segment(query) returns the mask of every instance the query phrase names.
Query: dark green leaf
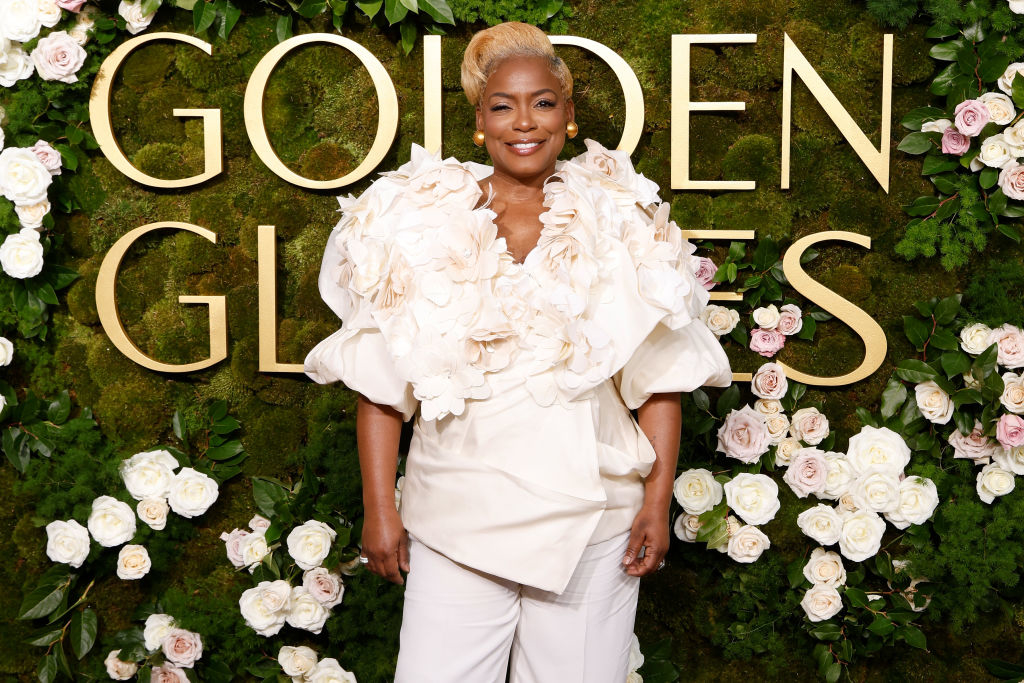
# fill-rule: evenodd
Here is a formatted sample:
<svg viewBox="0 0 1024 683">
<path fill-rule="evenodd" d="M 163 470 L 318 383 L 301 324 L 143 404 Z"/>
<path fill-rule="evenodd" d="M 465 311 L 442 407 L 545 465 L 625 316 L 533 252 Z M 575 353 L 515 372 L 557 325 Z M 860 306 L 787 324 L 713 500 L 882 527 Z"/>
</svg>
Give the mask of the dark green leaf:
<svg viewBox="0 0 1024 683">
<path fill-rule="evenodd" d="M 922 175 L 930 175 L 953 170 L 959 167 L 960 163 L 958 159 L 941 154 L 929 154 L 925 156 L 922 166 Z"/>
<path fill-rule="evenodd" d="M 877 427 L 878 423 L 870 412 L 865 408 L 861 406 L 858 406 L 855 411 L 862 424 L 869 426 Z"/>
<path fill-rule="evenodd" d="M 1012 225 L 1005 223 L 1001 223 L 997 226 L 1000 232 L 1019 244 L 1021 241 L 1021 236 L 1017 226 Z"/>
<path fill-rule="evenodd" d="M 243 452 L 243 448 L 241 442 L 237 440 L 232 440 L 222 445 L 210 448 L 205 452 L 206 457 L 212 460 L 219 461 L 229 459 Z"/>
<path fill-rule="evenodd" d="M 95 642 L 98 629 L 98 619 L 96 613 L 91 609 L 87 608 L 82 611 L 77 611 L 73 614 L 69 633 L 74 654 L 80 660 L 91 650 Z"/>
<path fill-rule="evenodd" d="M 894 631 L 896 627 L 885 615 L 877 614 L 874 619 L 868 627 L 868 630 L 878 636 L 884 636 L 888 635 Z"/>
<path fill-rule="evenodd" d="M 958 196 L 941 201 L 939 206 L 936 210 L 934 216 L 935 219 L 941 221 L 946 219 L 954 215 L 961 209 L 962 201 Z"/>
<path fill-rule="evenodd" d="M 960 31 L 952 25 L 948 24 L 935 24 L 926 31 L 925 37 L 934 39 L 938 38 L 942 38 L 957 34 Z"/>
<path fill-rule="evenodd" d="M 971 362 L 969 357 L 965 354 L 959 351 L 953 351 L 943 354 L 940 358 L 940 362 L 944 371 L 948 377 L 959 375 L 967 371 L 970 367 Z"/>
<path fill-rule="evenodd" d="M 699 388 L 691 392 L 691 397 L 697 407 L 702 410 L 709 410 L 710 406 L 710 401 L 706 392 Z"/>
<path fill-rule="evenodd" d="M 55 400 L 51 401 L 47 409 L 47 419 L 55 424 L 62 424 L 68 419 L 71 409 L 71 403 L 69 394 L 67 390 L 63 390 Z"/>
<path fill-rule="evenodd" d="M 407 16 L 408 10 L 399 0 L 384 0 L 384 14 L 390 25 L 398 23 Z"/>
<path fill-rule="evenodd" d="M 909 645 L 917 649 L 927 650 L 927 643 L 924 633 L 918 628 L 909 624 L 899 628 L 897 632 L 897 636 L 903 639 Z"/>
<path fill-rule="evenodd" d="M 904 327 L 904 331 L 907 337 L 917 350 L 922 350 L 931 333 L 931 325 L 927 323 L 919 318 L 912 316 L 903 316 Z"/>
<path fill-rule="evenodd" d="M 973 362 L 971 371 L 976 379 L 983 379 L 995 370 L 998 356 L 998 345 L 992 344 L 976 357 Z"/>
<path fill-rule="evenodd" d="M 740 404 L 740 392 L 738 384 L 733 384 L 724 392 L 720 395 L 716 403 L 716 414 L 720 417 L 724 417 L 731 411 L 737 408 Z"/>
<path fill-rule="evenodd" d="M 901 121 L 902 125 L 911 130 L 919 131 L 925 121 L 935 120 L 940 119 L 945 117 L 945 112 L 941 109 L 934 107 L 920 107 L 912 110 L 905 115 Z"/>
<path fill-rule="evenodd" d="M 269 518 L 275 514 L 275 505 L 277 502 L 287 500 L 288 493 L 281 485 L 263 477 L 252 477 L 254 499 L 257 506 L 263 514 Z"/>
<path fill-rule="evenodd" d="M 199 0 L 196 3 L 193 7 L 193 19 L 194 31 L 197 33 L 203 33 L 212 25 L 217 15 L 215 8 L 207 3 Z"/>
<path fill-rule="evenodd" d="M 834 623 L 825 621 L 815 625 L 809 629 L 809 633 L 818 640 L 829 641 L 838 640 L 841 635 L 841 630 L 840 626 Z"/>
<path fill-rule="evenodd" d="M 930 138 L 925 133 L 917 132 L 912 132 L 903 138 L 896 149 L 911 154 L 922 154 L 934 148 L 934 145 Z"/>
<path fill-rule="evenodd" d="M 48 616 L 57 608 L 63 598 L 66 587 L 63 582 L 43 581 L 23 599 L 19 612 L 18 619 L 33 619 Z"/>
<path fill-rule="evenodd" d="M 1024 108 L 1024 77 L 1020 72 L 1016 72 L 1012 81 L 1011 86 L 1012 94 L 1011 96 L 1013 101 L 1017 108 Z"/>
<path fill-rule="evenodd" d="M 806 578 L 803 573 L 803 569 L 805 562 L 804 558 L 798 557 L 787 565 L 787 575 L 791 588 L 797 588 L 805 584 Z"/>
<path fill-rule="evenodd" d="M 56 629 L 47 629 L 23 641 L 29 645 L 47 647 L 59 640 L 63 633 L 63 627 Z"/>
<path fill-rule="evenodd" d="M 278 19 L 275 30 L 276 38 L 279 43 L 291 38 L 293 34 L 292 23 L 292 17 L 288 14 L 283 14 Z"/>
<path fill-rule="evenodd" d="M 326 0 L 303 0 L 302 2 L 296 10 L 297 13 L 304 18 L 310 19 L 326 10 Z"/>
<path fill-rule="evenodd" d="M 928 54 L 933 58 L 942 61 L 953 61 L 957 60 L 958 51 L 965 47 L 965 42 L 961 39 L 958 39 L 933 45 Z"/>
<path fill-rule="evenodd" d="M 444 0 L 420 0 L 420 8 L 435 21 L 439 23 L 454 25 L 455 23 L 454 17 L 451 9 Z"/>
<path fill-rule="evenodd" d="M 916 199 L 910 204 L 903 207 L 905 212 L 909 215 L 914 216 L 927 216 L 933 213 L 938 209 L 940 202 L 939 198 L 932 196 L 921 196 Z"/>
<path fill-rule="evenodd" d="M 753 253 L 752 263 L 754 271 L 760 273 L 769 270 L 773 264 L 777 261 L 780 255 L 779 249 L 777 243 L 771 239 L 766 238 L 759 241 Z"/>
<path fill-rule="evenodd" d="M 52 683 L 56 678 L 58 671 L 58 665 L 56 652 L 52 652 L 44 657 L 40 662 L 37 671 L 37 677 L 40 683 Z"/>
<path fill-rule="evenodd" d="M 997 183 L 998 179 L 999 170 L 991 167 L 985 167 L 979 174 L 978 179 L 980 186 L 984 189 L 989 189 Z"/>
<path fill-rule="evenodd" d="M 940 375 L 933 367 L 922 361 L 914 359 L 908 359 L 899 363 L 897 367 L 896 373 L 900 378 L 913 383 L 919 383 L 936 379 Z"/>
<path fill-rule="evenodd" d="M 953 417 L 954 422 L 961 434 L 968 435 L 973 431 L 975 421 L 974 417 L 962 411 L 954 410 Z"/>
<path fill-rule="evenodd" d="M 1024 677 L 1024 665 L 1007 662 L 1002 660 L 992 659 L 986 659 L 981 661 L 991 675 L 1004 680 L 1018 680 Z"/>
<path fill-rule="evenodd" d="M 30 449 L 27 435 L 19 429 L 15 427 L 9 427 L 3 432 L 2 439 L 2 447 L 8 459 L 17 470 L 21 473 L 25 472 L 29 463 L 30 457 Z"/>
<path fill-rule="evenodd" d="M 804 317 L 801 329 L 798 334 L 798 338 L 808 340 L 813 340 L 817 324 L 814 318 L 809 316 Z"/>
<path fill-rule="evenodd" d="M 958 188 L 955 182 L 956 178 L 956 173 L 947 173 L 945 174 L 934 175 L 930 177 L 931 181 L 941 193 L 948 195 L 952 195 L 956 193 Z"/>
<path fill-rule="evenodd" d="M 882 394 L 881 403 L 881 414 L 884 419 L 891 417 L 897 413 L 907 397 L 907 390 L 904 384 L 893 376 L 888 382 Z"/>
<path fill-rule="evenodd" d="M 414 13 L 418 13 L 419 9 L 417 0 L 399 0 L 409 11 Z"/>
<path fill-rule="evenodd" d="M 237 7 L 228 0 L 227 1 L 224 8 L 223 19 L 219 32 L 220 37 L 227 38 L 230 34 L 237 23 L 241 16 L 241 9 Z"/>
<path fill-rule="evenodd" d="M 947 95 L 952 91 L 954 81 L 959 75 L 959 70 L 956 64 L 950 64 L 938 74 L 932 82 L 930 89 L 933 94 L 938 95 Z"/>
</svg>

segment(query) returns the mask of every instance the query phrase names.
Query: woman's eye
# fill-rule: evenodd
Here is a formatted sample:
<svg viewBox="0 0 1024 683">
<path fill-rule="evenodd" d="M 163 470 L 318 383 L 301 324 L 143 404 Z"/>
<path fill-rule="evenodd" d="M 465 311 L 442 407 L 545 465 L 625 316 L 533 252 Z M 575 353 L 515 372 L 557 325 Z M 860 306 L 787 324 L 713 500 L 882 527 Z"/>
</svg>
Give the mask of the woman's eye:
<svg viewBox="0 0 1024 683">
<path fill-rule="evenodd" d="M 550 108 L 555 106 L 554 102 L 550 100 L 542 100 L 537 103 L 537 107 L 538 106 L 546 108 Z"/>
<path fill-rule="evenodd" d="M 491 111 L 493 112 L 507 110 L 510 108 L 507 105 L 503 104 L 498 104 L 491 107 Z"/>
</svg>

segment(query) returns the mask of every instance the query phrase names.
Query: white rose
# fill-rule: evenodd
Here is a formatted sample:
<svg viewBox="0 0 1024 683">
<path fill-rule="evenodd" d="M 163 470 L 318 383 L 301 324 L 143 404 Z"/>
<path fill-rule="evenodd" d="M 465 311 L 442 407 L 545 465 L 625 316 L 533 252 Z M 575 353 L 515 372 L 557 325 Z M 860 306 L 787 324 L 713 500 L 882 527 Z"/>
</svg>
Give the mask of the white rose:
<svg viewBox="0 0 1024 683">
<path fill-rule="evenodd" d="M 628 662 L 628 669 L 630 673 L 635 672 L 643 666 L 645 658 L 640 648 L 639 641 L 637 635 L 634 633 L 631 639 Z"/>
<path fill-rule="evenodd" d="M 0 36 L 0 87 L 10 88 L 18 81 L 28 78 L 33 74 L 34 66 L 29 55 L 21 49 L 20 44 L 11 42 L 6 38 Z M 0 139 L 0 148 L 2 148 L 2 139 Z"/>
<path fill-rule="evenodd" d="M 856 506 L 860 509 L 882 513 L 895 511 L 899 507 L 900 497 L 900 483 L 897 477 L 887 470 L 875 467 L 862 473 L 850 484 L 850 492 Z"/>
<path fill-rule="evenodd" d="M 858 510 L 851 513 L 844 518 L 839 540 L 840 551 L 844 557 L 857 562 L 862 561 L 877 554 L 880 548 L 881 540 L 885 530 L 885 521 L 876 513 L 866 510 Z"/>
<path fill-rule="evenodd" d="M 56 0 L 37 0 L 38 4 L 38 14 L 41 24 L 46 27 L 51 28 L 55 26 L 61 20 L 62 14 L 61 7 L 57 4 Z"/>
<path fill-rule="evenodd" d="M 825 584 L 816 584 L 806 592 L 801 601 L 801 605 L 810 621 L 815 622 L 824 621 L 838 614 L 842 609 L 842 599 L 835 587 Z"/>
<path fill-rule="evenodd" d="M 9 365 L 13 358 L 14 350 L 13 343 L 5 337 L 0 337 L 0 366 L 5 366 Z"/>
<path fill-rule="evenodd" d="M 786 336 L 797 334 L 801 331 L 803 326 L 802 313 L 801 309 L 794 304 L 784 304 L 780 310 L 780 317 L 779 322 L 776 328 L 779 332 Z"/>
<path fill-rule="evenodd" d="M 85 527 L 75 520 L 71 519 L 66 521 L 53 521 L 46 525 L 47 540 L 46 553 L 51 561 L 68 564 L 72 567 L 77 568 L 81 566 L 89 554 L 90 546 L 89 535 Z"/>
<path fill-rule="evenodd" d="M 803 570 L 804 577 L 813 584 L 822 584 L 834 587 L 845 584 L 847 574 L 840 555 L 832 551 L 827 551 L 820 547 L 813 550 L 811 555 Z"/>
<path fill-rule="evenodd" d="M 330 613 L 319 601 L 314 598 L 304 586 L 297 586 L 292 589 L 290 609 L 285 621 L 292 627 L 306 630 L 316 634 L 320 633 Z"/>
<path fill-rule="evenodd" d="M 715 480 L 711 472 L 703 468 L 684 471 L 675 481 L 673 488 L 674 496 L 686 513 L 693 515 L 699 515 L 715 507 L 723 498 L 723 486 Z"/>
<path fill-rule="evenodd" d="M 760 307 L 754 310 L 752 318 L 759 327 L 766 329 L 774 329 L 778 325 L 780 318 L 780 310 L 773 304 L 766 307 Z"/>
<path fill-rule="evenodd" d="M 323 522 L 316 520 L 310 520 L 290 531 L 286 541 L 289 554 L 301 569 L 306 570 L 319 566 L 330 551 L 330 547 L 337 534 L 332 528 Z"/>
<path fill-rule="evenodd" d="M 932 423 L 941 424 L 947 424 L 952 417 L 954 406 L 950 396 L 932 380 L 915 385 L 915 396 L 918 408 L 924 417 Z"/>
<path fill-rule="evenodd" d="M 900 475 L 909 462 L 911 455 L 910 449 L 900 435 L 885 427 L 877 428 L 865 424 L 859 433 L 850 438 L 846 459 L 857 474 L 868 471 L 872 466 L 878 466 L 896 476 Z"/>
<path fill-rule="evenodd" d="M 66 31 L 55 31 L 40 39 L 31 53 L 31 57 L 36 69 L 37 74 L 44 80 L 58 81 L 66 83 L 74 83 L 78 80 L 77 73 L 83 65 L 87 55 L 83 47 L 76 42 Z"/>
<path fill-rule="evenodd" d="M 78 20 L 68 31 L 68 35 L 80 46 L 85 47 L 89 41 L 91 31 L 95 23 L 91 19 L 87 21 Z"/>
<path fill-rule="evenodd" d="M 1024 446 L 1019 446 L 1008 449 L 998 448 L 993 449 L 993 455 L 992 460 L 1001 468 L 1011 472 L 1016 475 L 1024 475 Z"/>
<path fill-rule="evenodd" d="M 47 142 L 40 139 L 30 148 L 31 150 L 52 175 L 60 175 L 62 167 L 62 158 L 59 152 Z"/>
<path fill-rule="evenodd" d="M 0 151 L 0 190 L 5 197 L 17 205 L 25 205 L 41 203 L 47 199 L 47 191 L 52 181 L 52 175 L 30 148 L 19 148 L 9 147 Z"/>
<path fill-rule="evenodd" d="M 138 670 L 138 664 L 135 662 L 126 662 L 117 658 L 122 650 L 118 649 L 110 651 L 104 661 L 107 673 L 110 678 L 114 680 L 129 680 L 134 677 Z"/>
<path fill-rule="evenodd" d="M 977 464 L 988 464 L 994 453 L 1000 449 L 999 445 L 991 441 L 984 433 L 984 427 L 977 419 L 971 434 L 964 436 L 958 429 L 954 429 L 947 439 L 948 443 L 954 447 L 954 458 L 968 459 L 972 460 Z"/>
<path fill-rule="evenodd" d="M 978 473 L 976 481 L 976 488 L 979 498 L 987 504 L 991 504 L 996 497 L 1005 495 L 1013 491 L 1015 484 L 1015 478 L 1013 473 L 995 464 L 995 462 L 987 465 Z"/>
<path fill-rule="evenodd" d="M 225 544 L 226 556 L 235 568 L 240 568 L 247 565 L 242 559 L 241 545 L 242 541 L 251 534 L 247 531 L 236 528 L 229 532 L 222 532 L 219 537 Z"/>
<path fill-rule="evenodd" d="M 1006 94 L 994 92 L 986 92 L 976 99 L 984 103 L 989 112 L 991 121 L 1002 126 L 1010 123 L 1015 116 L 1015 112 L 1012 100 Z"/>
<path fill-rule="evenodd" d="M 261 582 L 255 587 L 244 591 L 239 600 L 240 611 L 247 625 L 254 629 L 257 634 L 266 637 L 276 635 L 283 626 L 290 610 L 292 589 L 288 582 L 283 580 Z"/>
<path fill-rule="evenodd" d="M 904 529 L 913 524 L 924 524 L 932 515 L 939 502 L 936 485 L 929 479 L 911 475 L 899 483 L 899 501 L 896 509 L 886 514 L 885 518 L 898 529 Z"/>
<path fill-rule="evenodd" d="M 4 17 L 0 24 L 0 33 L 6 39 L 23 43 L 31 40 L 37 36 L 42 27 L 39 9 L 39 0 L 0 0 L 0 16 Z"/>
<path fill-rule="evenodd" d="M 134 512 L 126 503 L 117 500 L 110 496 L 99 496 L 92 502 L 92 509 L 87 522 L 88 529 L 94 540 L 104 547 L 113 547 L 125 543 L 133 537 L 136 531 L 136 520 Z"/>
<path fill-rule="evenodd" d="M 717 305 L 711 304 L 703 309 L 700 315 L 701 319 L 713 334 L 720 337 L 730 334 L 739 322 L 740 316 L 736 310 Z"/>
<path fill-rule="evenodd" d="M 787 394 L 788 384 L 783 367 L 774 361 L 762 365 L 754 374 L 751 381 L 751 389 L 752 393 L 762 399 L 781 399 Z"/>
<path fill-rule="evenodd" d="M 1024 0 L 1008 0 L 1008 5 L 1010 10 L 1015 13 L 1020 14 L 1024 14 Z"/>
<path fill-rule="evenodd" d="M 855 512 L 859 509 L 853 501 L 853 496 L 848 492 L 846 492 L 837 499 L 837 504 L 834 510 L 841 516 L 839 517 L 844 518 L 853 512 Z"/>
<path fill-rule="evenodd" d="M 748 524 L 755 525 L 763 524 L 773 519 L 780 507 L 777 484 L 768 476 L 761 474 L 740 473 L 724 485 L 724 490 L 728 506 L 741 518 Z"/>
<path fill-rule="evenodd" d="M 1007 410 L 1015 414 L 1020 414 L 1024 413 L 1024 377 L 1013 373 L 1004 373 L 1002 377 L 1004 384 L 1004 389 L 999 401 Z"/>
<path fill-rule="evenodd" d="M 116 575 L 120 578 L 126 580 L 135 580 L 140 579 L 148 573 L 152 566 L 151 560 L 145 546 L 134 544 L 127 544 L 120 549 L 117 560 Z"/>
<path fill-rule="evenodd" d="M 730 538 L 740 531 L 739 530 L 744 526 L 734 515 L 727 515 L 725 522 L 727 538 Z M 715 547 L 714 549 L 723 554 L 727 554 L 728 550 L 727 542 Z"/>
<path fill-rule="evenodd" d="M 675 535 L 682 541 L 692 543 L 696 541 L 697 533 L 702 525 L 698 515 L 684 513 L 677 516 L 673 526 Z"/>
<path fill-rule="evenodd" d="M 247 534 L 242 538 L 238 544 L 238 549 L 242 565 L 249 568 L 250 574 L 262 562 L 269 552 L 269 548 L 266 541 L 265 532 L 260 531 Z"/>
<path fill-rule="evenodd" d="M 296 677 L 304 677 L 312 671 L 317 663 L 317 654 L 313 649 L 306 646 L 284 646 L 279 650 L 278 662 L 286 675 Z"/>
<path fill-rule="evenodd" d="M 769 444 L 778 445 L 787 435 L 791 425 L 788 417 L 785 414 L 779 413 L 777 414 L 765 416 L 765 423 L 768 430 Z"/>
<path fill-rule="evenodd" d="M 136 512 L 140 520 L 147 524 L 151 529 L 159 531 L 165 529 L 169 508 L 166 499 L 161 497 L 155 497 L 151 498 L 144 498 L 137 503 Z"/>
<path fill-rule="evenodd" d="M 775 459 L 776 465 L 787 466 L 791 463 L 792 459 L 796 452 L 805 447 L 796 438 L 787 437 L 782 439 L 776 446 Z"/>
<path fill-rule="evenodd" d="M 822 545 L 831 545 L 838 542 L 843 524 L 842 519 L 836 510 L 826 504 L 819 504 L 804 511 L 797 517 L 798 528 L 806 535 Z"/>
<path fill-rule="evenodd" d="M 1009 369 L 1024 367 L 1024 331 L 1007 323 L 993 330 L 988 339 L 988 344 L 997 343 L 997 364 Z"/>
<path fill-rule="evenodd" d="M 151 669 L 150 683 L 190 683 L 185 670 L 174 665 L 166 661 L 163 665 L 155 666 Z"/>
<path fill-rule="evenodd" d="M 120 475 L 130 495 L 137 500 L 142 500 L 148 498 L 166 497 L 170 492 L 171 484 L 174 478 L 174 470 L 179 467 L 178 461 L 169 451 L 162 449 L 137 453 L 123 461 L 119 468 Z"/>
<path fill-rule="evenodd" d="M 306 683 L 357 683 L 356 678 L 353 674 L 343 669 L 335 658 L 323 658 L 317 665 L 311 673 L 306 678 Z"/>
<path fill-rule="evenodd" d="M 829 434 L 829 424 L 827 418 L 815 407 L 799 409 L 792 415 L 790 432 L 792 436 L 812 446 L 821 443 Z"/>
<path fill-rule="evenodd" d="M 803 498 L 812 493 L 816 495 L 824 491 L 828 472 L 828 466 L 823 452 L 816 448 L 802 448 L 793 455 L 791 462 L 783 478 L 797 496 Z"/>
<path fill-rule="evenodd" d="M 206 512 L 218 498 L 219 490 L 216 481 L 207 475 L 188 467 L 182 467 L 172 480 L 168 500 L 171 509 L 181 516 L 189 518 L 201 515 Z"/>
<path fill-rule="evenodd" d="M 960 334 L 960 344 L 963 350 L 969 354 L 974 355 L 978 355 L 984 351 L 990 344 L 988 339 L 992 331 L 989 327 L 981 323 L 974 323 L 961 329 Z"/>
<path fill-rule="evenodd" d="M 847 492 L 850 484 L 854 477 L 854 472 L 844 454 L 831 452 L 826 452 L 825 457 L 827 468 L 826 482 L 822 493 L 817 497 L 835 500 Z"/>
<path fill-rule="evenodd" d="M 155 11 L 148 14 L 142 14 L 142 9 L 141 2 L 130 2 L 122 0 L 118 7 L 118 12 L 126 21 L 126 27 L 129 32 L 134 35 L 146 29 L 150 25 L 155 15 Z"/>
<path fill-rule="evenodd" d="M 1007 143 L 1013 148 L 1024 148 L 1024 127 L 1023 122 L 1019 122 L 1012 126 L 1005 128 L 1002 133 Z"/>
<path fill-rule="evenodd" d="M 303 572 L 303 585 L 311 596 L 319 602 L 326 608 L 331 608 L 341 603 L 344 593 L 344 586 L 340 576 L 332 573 L 323 567 L 317 567 Z"/>
<path fill-rule="evenodd" d="M 30 228 L 34 230 L 38 230 L 42 228 L 44 218 L 50 212 L 51 206 L 49 200 L 45 200 L 36 204 L 16 205 L 15 210 L 19 220 L 23 228 Z"/>
<path fill-rule="evenodd" d="M 162 651 L 167 660 L 180 667 L 192 668 L 201 657 L 203 652 L 203 644 L 199 634 L 188 630 L 177 628 L 170 628 L 162 644 Z"/>
<path fill-rule="evenodd" d="M 757 560 L 770 545 L 769 539 L 760 529 L 752 525 L 745 525 L 729 538 L 727 552 L 730 558 L 737 562 L 744 563 L 751 563 Z"/>
<path fill-rule="evenodd" d="M 948 128 L 953 126 L 953 122 L 949 119 L 938 119 L 938 120 L 923 122 L 921 128 L 921 132 L 934 132 L 943 133 Z"/>
<path fill-rule="evenodd" d="M 997 134 L 989 137 L 982 141 L 977 158 L 985 165 L 994 168 L 1003 168 L 1012 158 L 1011 151 L 1009 146 L 1001 134 Z"/>
<path fill-rule="evenodd" d="M 998 88 L 1008 95 L 1012 95 L 1012 91 L 1013 81 L 1016 74 L 1021 71 L 1024 71 L 1024 63 L 1016 62 L 1018 63 L 1012 63 L 1007 67 L 1002 76 L 998 78 L 997 82 Z"/>
<path fill-rule="evenodd" d="M 766 417 L 779 414 L 783 412 L 782 405 L 779 400 L 769 399 L 759 399 L 753 404 L 754 410 Z"/>
<path fill-rule="evenodd" d="M 34 277 L 41 272 L 44 264 L 43 256 L 44 252 L 39 233 L 35 230 L 30 228 L 22 228 L 19 233 L 9 234 L 0 246 L 0 266 L 6 274 L 12 277 L 21 279 Z"/>
<path fill-rule="evenodd" d="M 743 462 L 749 464 L 757 461 L 770 447 L 768 431 L 764 417 L 748 406 L 744 406 L 741 410 L 731 410 L 717 433 L 718 439 L 717 450 Z"/>
<path fill-rule="evenodd" d="M 248 523 L 248 525 L 252 531 L 266 531 L 271 525 L 271 521 L 264 517 L 256 513 Z"/>
<path fill-rule="evenodd" d="M 160 613 L 155 613 L 148 616 L 145 621 L 143 636 L 144 636 L 145 647 L 149 652 L 153 652 L 161 648 L 163 643 L 171 629 L 175 627 L 175 621 L 171 615 Z"/>
</svg>

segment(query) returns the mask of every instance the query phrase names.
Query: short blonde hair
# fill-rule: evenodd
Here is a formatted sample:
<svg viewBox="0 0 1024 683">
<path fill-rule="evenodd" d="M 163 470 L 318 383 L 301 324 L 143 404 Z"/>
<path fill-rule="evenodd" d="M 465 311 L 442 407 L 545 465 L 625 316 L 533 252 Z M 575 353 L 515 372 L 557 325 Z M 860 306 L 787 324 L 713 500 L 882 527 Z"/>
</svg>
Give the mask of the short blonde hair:
<svg viewBox="0 0 1024 683">
<path fill-rule="evenodd" d="M 479 104 L 488 78 L 503 60 L 517 56 L 534 56 L 548 58 L 551 71 L 559 81 L 565 99 L 571 98 L 573 84 L 571 74 L 562 59 L 555 55 L 554 48 L 546 34 L 537 27 L 522 22 L 505 22 L 475 33 L 465 51 L 461 69 L 461 83 L 469 102 L 475 106 Z"/>
</svg>

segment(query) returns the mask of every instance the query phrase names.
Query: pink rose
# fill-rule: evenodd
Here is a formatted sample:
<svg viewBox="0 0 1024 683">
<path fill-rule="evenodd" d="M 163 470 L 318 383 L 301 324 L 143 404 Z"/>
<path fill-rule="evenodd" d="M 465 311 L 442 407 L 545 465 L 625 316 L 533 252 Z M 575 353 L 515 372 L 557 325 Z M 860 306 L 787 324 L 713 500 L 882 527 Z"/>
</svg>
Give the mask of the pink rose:
<svg viewBox="0 0 1024 683">
<path fill-rule="evenodd" d="M 788 389 L 788 383 L 782 366 L 776 363 L 764 363 L 754 374 L 751 381 L 751 389 L 752 393 L 762 399 L 783 399 Z"/>
<path fill-rule="evenodd" d="M 779 321 L 776 326 L 776 330 L 787 336 L 799 333 L 802 328 L 802 314 L 801 309 L 794 304 L 786 304 L 781 307 Z"/>
<path fill-rule="evenodd" d="M 169 663 L 164 663 L 163 665 L 153 667 L 151 671 L 151 675 L 150 679 L 151 683 L 189 683 L 187 676 L 183 670 Z"/>
<path fill-rule="evenodd" d="M 1011 414 L 1003 414 L 997 422 L 996 437 L 1004 449 L 1008 450 L 1012 448 L 1024 445 L 1024 419 L 1017 415 Z"/>
<path fill-rule="evenodd" d="M 85 0 L 56 0 L 56 6 L 74 13 L 78 13 L 85 2 Z"/>
<path fill-rule="evenodd" d="M 271 521 L 262 516 L 257 513 L 249 522 L 249 526 L 254 532 L 265 531 L 271 526 Z"/>
<path fill-rule="evenodd" d="M 1000 171 L 998 182 L 1000 187 L 1008 198 L 1013 199 L 1020 200 L 1024 199 L 1024 167 L 1015 161 L 1011 161 Z"/>
<path fill-rule="evenodd" d="M 245 565 L 241 549 L 241 543 L 243 539 L 250 535 L 249 531 L 235 528 L 229 533 L 225 532 L 220 535 L 220 540 L 224 541 L 227 556 L 230 562 L 236 567 L 241 567 Z"/>
<path fill-rule="evenodd" d="M 77 73 L 84 63 L 87 53 L 66 31 L 55 31 L 40 39 L 30 56 L 40 77 L 45 80 L 55 80 L 67 83 L 77 82 Z"/>
<path fill-rule="evenodd" d="M 984 434 L 984 429 L 980 421 L 976 421 L 973 431 L 967 436 L 963 435 L 958 429 L 953 431 L 948 438 L 948 443 L 954 447 L 954 457 L 973 460 L 977 464 L 986 464 L 993 454 L 994 444 Z"/>
<path fill-rule="evenodd" d="M 47 169 L 51 175 L 60 175 L 61 171 L 62 161 L 60 153 L 51 146 L 48 142 L 42 140 L 38 140 L 30 149 Z"/>
<path fill-rule="evenodd" d="M 744 406 L 741 410 L 732 410 L 726 418 L 718 433 L 718 443 L 717 450 L 724 453 L 728 457 L 732 457 L 748 464 L 755 462 L 769 449 L 770 442 L 768 429 L 763 416 L 748 406 Z"/>
<path fill-rule="evenodd" d="M 201 658 L 203 650 L 202 642 L 199 634 L 180 628 L 171 628 L 167 633 L 162 644 L 163 653 L 166 659 L 177 666 L 191 668 L 197 660 Z"/>
<path fill-rule="evenodd" d="M 760 328 L 752 331 L 751 335 L 749 348 L 754 351 L 765 357 L 773 357 L 785 344 L 785 337 L 782 333 L 775 329 L 766 329 Z"/>
<path fill-rule="evenodd" d="M 717 284 L 712 280 L 717 271 L 717 267 L 711 259 L 706 257 L 700 257 L 698 260 L 698 266 L 695 275 L 699 283 L 703 286 L 705 290 L 710 290 Z"/>
<path fill-rule="evenodd" d="M 972 99 L 963 101 L 955 107 L 954 125 L 961 134 L 970 137 L 978 135 L 990 119 L 990 114 L 986 105 L 979 100 Z"/>
<path fill-rule="evenodd" d="M 958 156 L 962 155 L 967 152 L 970 146 L 970 139 L 956 130 L 955 128 L 949 127 L 943 133 L 941 140 L 941 150 L 943 153 L 954 154 Z"/>
<path fill-rule="evenodd" d="M 303 585 L 311 596 L 325 608 L 332 608 L 341 602 L 344 591 L 344 586 L 340 577 L 331 573 L 325 567 L 318 567 L 305 571 L 303 575 Z"/>
<path fill-rule="evenodd" d="M 1004 324 L 990 332 L 988 339 L 988 344 L 996 343 L 998 347 L 998 355 L 997 360 L 998 364 L 1008 369 L 1024 367 L 1024 331 L 1010 324 Z"/>
<path fill-rule="evenodd" d="M 810 494 L 823 493 L 827 482 L 828 466 L 823 452 L 816 448 L 803 448 L 796 452 L 783 478 L 797 496 L 803 498 Z"/>
</svg>

